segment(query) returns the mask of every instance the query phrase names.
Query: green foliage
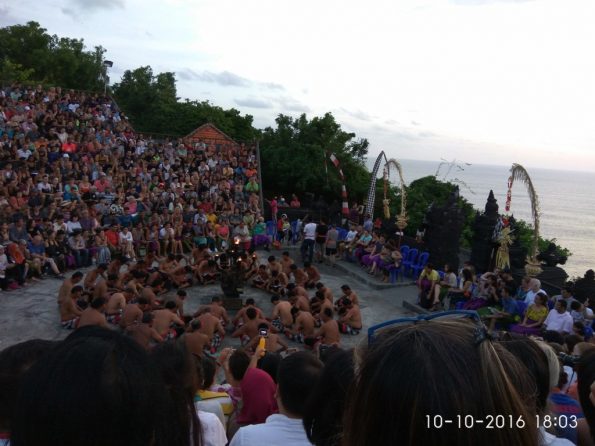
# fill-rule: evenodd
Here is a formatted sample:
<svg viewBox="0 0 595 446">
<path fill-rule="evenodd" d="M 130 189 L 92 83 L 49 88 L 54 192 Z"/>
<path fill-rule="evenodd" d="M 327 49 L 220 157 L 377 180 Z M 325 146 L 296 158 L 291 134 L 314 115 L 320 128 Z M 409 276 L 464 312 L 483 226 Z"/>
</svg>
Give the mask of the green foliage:
<svg viewBox="0 0 595 446">
<path fill-rule="evenodd" d="M 341 181 L 338 171 L 327 156 L 332 152 L 339 159 L 341 168 L 345 176 L 350 202 L 354 200 L 361 201 L 366 195 L 370 180 L 370 174 L 364 165 L 364 161 L 368 148 L 368 141 L 364 139 L 354 140 L 356 134 L 343 131 L 330 112 L 321 117 L 315 117 L 310 120 L 303 113 L 298 119 L 281 114 L 276 119 L 277 128 L 268 127 L 264 130 L 260 144 L 264 188 L 275 194 L 286 194 L 312 192 L 322 196 L 329 201 L 336 200 L 340 201 Z"/>
<path fill-rule="evenodd" d="M 17 25 L 0 28 L 0 71 L 4 80 L 21 81 L 34 81 L 70 88 L 86 90 L 102 90 L 104 69 L 103 64 L 105 50 L 99 46 L 90 51 L 86 50 L 83 39 L 60 38 L 55 35 L 51 35 L 36 22 L 31 21 L 24 25 Z"/>
<path fill-rule="evenodd" d="M 530 253 L 533 245 L 534 231 L 532 225 L 522 220 L 516 220 L 514 237 L 519 239 L 520 245 L 525 248 Z M 557 244 L 555 238 L 547 239 L 539 237 L 538 246 L 539 252 L 545 252 L 550 244 L 553 243 L 557 246 L 555 251 L 558 256 L 564 256 L 569 257 L 572 255 L 571 251 Z"/>
<path fill-rule="evenodd" d="M 409 218 L 408 225 L 405 231 L 406 234 L 414 236 L 416 232 L 422 225 L 427 211 L 431 204 L 442 205 L 447 201 L 449 197 L 458 187 L 454 183 L 440 181 L 434 176 L 426 176 L 412 182 L 407 189 L 407 211 Z M 463 197 L 459 195 L 458 202 L 462 209 L 465 216 L 465 223 L 461 242 L 462 246 L 469 246 L 472 238 L 472 226 L 475 213 L 472 205 Z M 400 201 L 400 191 L 397 195 Z"/>
<path fill-rule="evenodd" d="M 251 115 L 242 116 L 238 110 L 233 109 L 226 110 L 218 106 L 214 106 L 207 101 L 194 101 L 186 100 L 181 102 L 177 96 L 175 73 L 169 72 L 154 75 L 150 65 L 125 72 L 120 83 L 115 84 L 113 88 L 114 95 L 121 108 L 126 111 L 134 126 L 139 132 L 162 134 L 177 136 L 185 136 L 202 124 L 211 123 L 233 138 L 239 141 L 252 141 L 257 137 L 258 131 L 252 127 L 253 119 Z"/>
<path fill-rule="evenodd" d="M 8 79 L 15 82 L 25 82 L 30 81 L 33 74 L 34 70 L 25 68 L 20 64 L 11 62 L 10 60 L 6 58 L 0 64 L 0 79 Z"/>
</svg>

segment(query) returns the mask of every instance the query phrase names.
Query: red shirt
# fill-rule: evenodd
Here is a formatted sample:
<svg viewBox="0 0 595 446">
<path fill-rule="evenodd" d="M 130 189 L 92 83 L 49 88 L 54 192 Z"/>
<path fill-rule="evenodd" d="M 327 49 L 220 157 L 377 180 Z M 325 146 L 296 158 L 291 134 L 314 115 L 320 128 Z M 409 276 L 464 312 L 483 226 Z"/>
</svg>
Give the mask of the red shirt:
<svg viewBox="0 0 595 446">
<path fill-rule="evenodd" d="M 204 210 L 206 214 L 210 213 L 212 209 L 212 203 L 209 201 L 204 201 L 199 205 L 199 209 L 203 209 Z"/>
<path fill-rule="evenodd" d="M 62 152 L 67 153 L 74 153 L 77 151 L 77 147 L 76 143 L 68 142 L 66 142 L 62 144 Z"/>
<path fill-rule="evenodd" d="M 117 246 L 119 241 L 119 236 L 117 232 L 110 229 L 111 230 L 109 230 L 105 232 L 106 238 L 109 244 L 111 244 Z"/>
<path fill-rule="evenodd" d="M 264 423 L 267 417 L 278 411 L 275 396 L 276 387 L 274 382 L 268 373 L 256 368 L 248 368 L 241 382 L 240 386 L 242 394 L 242 406 L 240 412 L 237 417 L 237 422 L 242 425 L 247 424 L 257 424 Z"/>
</svg>

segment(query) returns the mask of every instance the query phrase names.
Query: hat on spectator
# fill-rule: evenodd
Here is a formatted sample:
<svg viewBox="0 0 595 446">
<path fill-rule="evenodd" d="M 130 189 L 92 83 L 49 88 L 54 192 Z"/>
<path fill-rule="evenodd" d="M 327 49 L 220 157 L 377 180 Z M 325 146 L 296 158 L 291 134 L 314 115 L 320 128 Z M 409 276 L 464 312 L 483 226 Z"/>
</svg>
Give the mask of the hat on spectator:
<svg viewBox="0 0 595 446">
<path fill-rule="evenodd" d="M 69 154 L 65 153 L 64 155 L 63 153 L 63 158 L 69 158 Z"/>
</svg>

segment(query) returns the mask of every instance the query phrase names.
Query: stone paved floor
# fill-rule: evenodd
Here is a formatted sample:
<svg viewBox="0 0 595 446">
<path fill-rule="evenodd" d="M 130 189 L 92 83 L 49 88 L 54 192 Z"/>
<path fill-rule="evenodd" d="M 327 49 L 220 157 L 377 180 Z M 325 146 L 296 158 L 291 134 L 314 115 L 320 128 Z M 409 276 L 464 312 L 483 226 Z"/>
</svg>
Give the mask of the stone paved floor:
<svg viewBox="0 0 595 446">
<path fill-rule="evenodd" d="M 61 339 L 68 335 L 69 331 L 62 329 L 59 323 L 59 314 L 56 298 L 61 281 L 49 278 L 38 283 L 32 284 L 25 288 L 8 292 L 0 292 L 0 350 L 6 347 L 22 341 L 37 338 L 54 340 Z M 403 300 L 411 302 L 415 300 L 416 290 L 414 286 L 402 286 L 377 290 L 358 279 L 357 271 L 345 272 L 321 264 L 320 268 L 323 282 L 331 288 L 336 298 L 340 295 L 340 286 L 347 282 L 361 299 L 361 309 L 365 328 L 358 336 L 342 336 L 343 347 L 352 347 L 365 340 L 367 327 L 402 315 L 412 315 L 409 311 L 403 308 Z M 186 306 L 186 313 L 192 312 L 215 295 L 221 295 L 220 287 L 215 285 L 209 286 L 198 286 L 187 289 L 188 295 Z M 258 305 L 268 316 L 271 312 L 270 295 L 254 288 L 246 287 L 242 298 L 253 297 Z M 223 345 L 239 346 L 239 340 L 227 336 Z M 298 347 L 298 344 L 290 343 L 291 347 Z"/>
</svg>

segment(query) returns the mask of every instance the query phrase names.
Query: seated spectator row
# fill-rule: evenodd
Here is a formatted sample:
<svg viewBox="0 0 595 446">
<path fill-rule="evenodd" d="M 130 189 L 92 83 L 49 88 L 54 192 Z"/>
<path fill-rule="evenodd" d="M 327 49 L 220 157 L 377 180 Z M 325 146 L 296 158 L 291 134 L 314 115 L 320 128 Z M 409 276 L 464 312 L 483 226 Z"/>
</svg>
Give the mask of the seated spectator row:
<svg viewBox="0 0 595 446">
<path fill-rule="evenodd" d="M 0 271 L 5 289 L 8 285 L 5 271 L 10 270 L 17 286 L 47 270 L 59 276 L 68 267 L 88 266 L 93 260 L 104 263 L 117 251 L 131 258 L 141 257 L 152 251 L 158 256 L 186 253 L 196 244 L 206 244 L 213 250 L 224 248 L 236 236 L 246 245 L 266 231 L 260 208 L 258 175 L 255 147 L 238 144 L 234 146 L 175 140 L 156 141 L 136 133 L 111 98 L 72 90 L 29 88 L 16 84 L 0 91 L 0 241 L 5 249 L 0 258 Z M 263 245 L 268 245 L 266 236 L 258 241 Z"/>
</svg>

